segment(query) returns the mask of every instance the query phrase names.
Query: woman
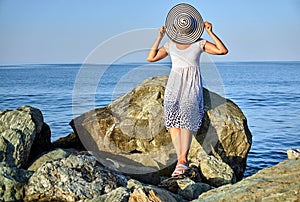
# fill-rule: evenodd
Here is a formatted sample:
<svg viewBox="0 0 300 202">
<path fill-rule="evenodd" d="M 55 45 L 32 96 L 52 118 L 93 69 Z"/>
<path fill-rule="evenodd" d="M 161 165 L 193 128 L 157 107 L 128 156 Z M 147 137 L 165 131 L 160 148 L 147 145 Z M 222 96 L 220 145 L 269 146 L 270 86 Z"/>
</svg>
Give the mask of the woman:
<svg viewBox="0 0 300 202">
<path fill-rule="evenodd" d="M 188 168 L 188 162 L 187 157 L 193 134 L 197 132 L 201 125 L 204 113 L 203 94 L 202 84 L 199 65 L 201 52 L 206 52 L 215 55 L 223 55 L 228 53 L 227 49 L 220 39 L 212 32 L 212 24 L 208 22 L 202 22 L 202 18 L 195 8 L 187 4 L 179 4 L 171 9 L 167 17 L 166 26 L 162 26 L 158 31 L 158 36 L 148 54 L 147 60 L 150 62 L 156 62 L 170 55 L 172 63 L 172 67 L 166 87 L 164 104 L 165 120 L 166 128 L 170 131 L 171 138 L 177 154 L 177 164 L 172 176 L 184 174 Z M 203 30 L 203 26 L 213 41 L 213 43 L 200 38 Z M 166 32 L 171 40 L 167 41 L 160 49 L 159 46 Z"/>
</svg>

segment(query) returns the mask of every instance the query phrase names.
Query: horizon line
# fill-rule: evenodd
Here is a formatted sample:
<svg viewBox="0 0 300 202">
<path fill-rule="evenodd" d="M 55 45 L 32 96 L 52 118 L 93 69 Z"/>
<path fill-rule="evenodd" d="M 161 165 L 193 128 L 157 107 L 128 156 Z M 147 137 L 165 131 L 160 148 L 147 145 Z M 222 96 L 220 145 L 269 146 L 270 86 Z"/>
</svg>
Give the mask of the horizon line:
<svg viewBox="0 0 300 202">
<path fill-rule="evenodd" d="M 158 62 L 154 63 L 146 62 L 120 62 L 111 64 L 99 63 L 82 63 L 72 62 L 68 63 L 64 62 L 50 63 L 36 63 L 32 62 L 34 63 L 14 63 L 0 64 L 0 66 L 14 66 L 33 65 L 114 65 L 135 64 L 150 64 L 154 65 L 165 64 L 171 64 L 171 62 Z M 253 62 L 251 63 L 266 62 L 296 62 L 296 63 L 300 62 L 300 60 L 231 60 L 229 61 L 215 61 L 215 63 L 248 63 Z M 203 63 L 205 63 L 204 61 Z"/>
</svg>

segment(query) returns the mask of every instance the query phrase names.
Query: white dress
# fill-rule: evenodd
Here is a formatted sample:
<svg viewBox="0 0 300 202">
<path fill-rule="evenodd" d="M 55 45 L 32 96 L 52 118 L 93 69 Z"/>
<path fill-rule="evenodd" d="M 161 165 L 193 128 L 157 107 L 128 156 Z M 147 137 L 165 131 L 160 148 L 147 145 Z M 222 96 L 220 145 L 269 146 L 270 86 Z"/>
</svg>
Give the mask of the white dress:
<svg viewBox="0 0 300 202">
<path fill-rule="evenodd" d="M 172 63 L 172 67 L 166 87 L 165 91 L 164 106 L 164 112 L 166 128 L 168 129 L 173 128 L 181 128 L 188 129 L 192 131 L 197 131 L 201 127 L 202 119 L 204 114 L 203 93 L 202 80 L 200 72 L 200 56 L 206 41 L 202 39 L 192 44 L 187 48 L 183 50 L 178 49 L 175 43 L 170 40 L 165 43 L 164 46 L 171 58 Z"/>
</svg>

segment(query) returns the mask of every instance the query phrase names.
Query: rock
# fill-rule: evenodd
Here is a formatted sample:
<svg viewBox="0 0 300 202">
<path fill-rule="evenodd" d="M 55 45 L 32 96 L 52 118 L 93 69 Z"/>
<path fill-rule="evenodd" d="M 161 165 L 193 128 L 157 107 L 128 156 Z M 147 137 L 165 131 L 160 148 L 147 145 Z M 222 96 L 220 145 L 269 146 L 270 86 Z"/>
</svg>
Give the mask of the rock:
<svg viewBox="0 0 300 202">
<path fill-rule="evenodd" d="M 128 202 L 130 196 L 130 192 L 127 188 L 121 187 L 118 188 L 106 194 L 102 195 L 97 198 L 82 200 L 85 202 Z"/>
<path fill-rule="evenodd" d="M 172 201 L 176 202 L 178 201 L 183 202 L 187 201 L 181 197 L 170 192 L 164 189 L 159 188 L 155 186 L 150 185 L 146 185 L 132 179 L 128 181 L 127 188 L 131 190 L 132 190 L 130 195 L 129 202 L 146 202 L 150 201 L 157 202 L 163 202 L 168 201 L 172 202 Z"/>
<path fill-rule="evenodd" d="M 146 174 L 164 170 L 166 175 L 171 175 L 172 170 L 172 166 L 176 161 L 176 156 L 171 139 L 164 125 L 163 107 L 164 91 L 168 76 L 160 76 L 147 79 L 131 91 L 116 100 L 111 104 L 103 108 L 92 110 L 72 120 L 70 124 L 87 150 L 92 152 L 104 165 L 114 168 L 121 172 L 146 175 Z M 247 155 L 250 149 L 252 136 L 247 126 L 247 121 L 241 110 L 232 102 L 216 94 L 204 89 L 205 115 L 202 126 L 192 143 L 189 155 L 190 162 L 199 162 L 199 153 L 204 153 L 211 154 L 213 150 L 233 169 L 238 180 L 242 179 L 246 164 Z"/>
<path fill-rule="evenodd" d="M 176 194 L 178 194 L 179 187 L 178 182 L 178 181 L 182 180 L 187 179 L 191 180 L 195 182 L 202 182 L 201 175 L 199 168 L 196 166 L 192 165 L 186 172 L 185 174 L 165 179 L 158 185 L 160 187 L 168 190 Z"/>
<path fill-rule="evenodd" d="M 160 179 L 160 174 L 157 172 L 148 172 L 150 173 L 140 174 L 136 174 L 130 173 L 128 174 L 127 172 L 127 175 L 133 178 L 148 184 L 157 185 L 160 183 L 161 177 Z"/>
<path fill-rule="evenodd" d="M 164 87 L 168 77 L 160 77 L 158 78 L 151 78 L 147 80 L 130 92 L 122 97 L 116 100 L 111 104 L 104 108 L 92 110 L 72 120 L 71 125 L 85 147 L 88 151 L 92 151 L 95 156 L 105 165 L 124 173 L 144 176 L 145 179 L 152 179 L 153 182 L 159 182 L 159 176 L 153 181 L 153 174 L 170 163 L 174 163 L 176 157 L 170 137 L 164 125 L 163 108 Z M 148 173 L 151 176 L 147 177 Z"/>
<path fill-rule="evenodd" d="M 144 184 L 134 179 L 131 179 L 127 181 L 127 186 L 126 187 L 131 190 L 135 189 L 136 188 L 141 188 L 145 185 Z"/>
<path fill-rule="evenodd" d="M 43 148 L 44 152 L 52 146 L 47 144 L 50 143 L 50 137 L 49 132 L 47 126 L 43 121 L 43 117 L 41 111 L 35 108 L 27 106 L 23 106 L 15 110 L 6 110 L 0 112 L 0 161 L 4 163 L 8 166 L 16 167 L 21 168 L 25 168 L 31 156 L 39 155 L 40 150 L 32 151 L 31 152 L 32 148 Z"/>
<path fill-rule="evenodd" d="M 26 171 L 28 170 L 21 169 L 14 167 L 9 167 L 2 165 L 0 165 L 0 201 L 21 201 L 24 197 L 24 187 L 26 183 L 27 183 L 29 178 L 33 173 L 32 171 Z"/>
<path fill-rule="evenodd" d="M 202 156 L 200 163 L 200 167 L 202 175 L 207 183 L 212 186 L 217 187 L 228 184 L 231 184 L 236 182 L 235 176 L 233 170 L 227 164 L 220 160 L 212 156 L 205 155 L 207 156 Z"/>
<path fill-rule="evenodd" d="M 272 167 L 264 169 L 260 171 L 254 175 L 243 180 L 233 185 L 228 185 L 220 187 L 202 194 L 198 199 L 194 200 L 194 202 L 199 201 L 203 202 L 234 201 L 270 201 L 274 202 L 289 201 L 300 201 L 300 160 L 287 160 Z"/>
<path fill-rule="evenodd" d="M 71 153 L 77 151 L 74 149 L 68 149 L 70 150 L 64 149 L 66 150 L 60 149 L 56 149 L 47 153 L 46 153 L 40 157 L 29 166 L 28 170 L 35 171 L 37 171 L 41 166 L 47 162 L 49 162 L 61 159 L 68 157 Z"/>
<path fill-rule="evenodd" d="M 148 201 L 157 202 L 162 202 L 166 201 L 171 202 L 177 202 L 176 198 L 175 198 L 168 193 L 167 192 L 167 191 L 161 189 L 141 188 L 137 188 L 139 189 L 135 189 L 131 195 L 130 194 L 129 202 L 150 202 Z"/>
<path fill-rule="evenodd" d="M 30 150 L 30 154 L 28 158 L 28 162 L 30 163 L 32 162 L 38 157 L 45 152 L 47 152 L 53 149 L 53 146 L 51 142 L 51 131 L 49 126 L 45 123 L 43 123 L 42 129 L 40 133 L 37 133 L 33 142 Z"/>
<path fill-rule="evenodd" d="M 62 137 L 52 143 L 55 148 L 59 148 L 68 149 L 72 148 L 76 149 L 80 151 L 84 151 L 85 149 L 80 140 L 78 136 L 74 133 L 70 133 L 68 136 L 64 137 Z"/>
<path fill-rule="evenodd" d="M 190 162 L 198 163 L 200 157 L 206 154 L 213 154 L 220 157 L 221 159 L 233 169 L 237 181 L 241 180 L 245 171 L 247 158 L 252 142 L 252 136 L 247 124 L 247 119 L 237 105 L 231 101 L 205 89 L 204 90 L 204 96 L 205 110 L 206 112 L 204 116 L 202 126 L 193 140 L 189 154 L 189 158 Z"/>
<path fill-rule="evenodd" d="M 212 189 L 212 188 L 214 188 L 209 185 L 204 183 L 197 183 L 192 180 L 188 178 L 183 178 L 185 179 L 178 180 L 177 183 L 179 188 L 178 190 L 178 194 L 184 198 L 190 201 L 191 200 L 198 198 L 199 195 Z"/>
<path fill-rule="evenodd" d="M 288 159 L 299 159 L 300 157 L 300 149 L 294 150 L 290 149 L 288 150 L 287 151 Z"/>
<path fill-rule="evenodd" d="M 30 178 L 28 184 L 25 188 L 25 201 L 74 201 L 97 198 L 112 191 L 121 186 L 126 187 L 127 179 L 123 176 L 115 172 L 110 171 L 98 162 L 96 158 L 86 153 L 79 153 L 77 154 L 73 154 L 64 159 L 46 163 L 35 172 Z"/>
<path fill-rule="evenodd" d="M 189 170 L 187 170 L 185 174 L 174 177 L 168 178 L 162 181 L 159 185 L 160 188 L 163 188 L 170 191 L 175 194 L 177 194 L 181 196 L 185 199 L 187 200 L 191 200 L 197 198 L 200 194 L 214 188 L 209 185 L 204 183 L 201 183 L 200 171 L 199 171 L 198 167 L 192 165 Z"/>
<path fill-rule="evenodd" d="M 0 201 L 21 201 L 24 197 L 24 187 L 28 180 L 28 178 L 34 173 L 31 171 L 24 170 L 21 168 L 27 168 L 27 164 L 43 152 L 52 148 L 51 141 L 50 143 L 51 134 L 49 126 L 43 122 L 43 117 L 40 110 L 29 106 L 24 106 L 14 110 L 6 110 L 0 112 L 0 189 Z"/>
</svg>

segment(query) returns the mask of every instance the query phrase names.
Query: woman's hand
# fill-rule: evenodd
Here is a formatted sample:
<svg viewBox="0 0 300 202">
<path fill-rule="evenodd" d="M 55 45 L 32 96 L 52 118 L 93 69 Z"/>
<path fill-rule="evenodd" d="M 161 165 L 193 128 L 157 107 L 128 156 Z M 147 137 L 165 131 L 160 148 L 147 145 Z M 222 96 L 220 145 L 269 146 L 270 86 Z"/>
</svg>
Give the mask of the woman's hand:
<svg viewBox="0 0 300 202">
<path fill-rule="evenodd" d="M 166 26 L 161 26 L 158 31 L 158 38 L 162 39 L 164 37 L 166 30 Z"/>
<path fill-rule="evenodd" d="M 212 24 L 209 22 L 204 22 L 204 27 L 207 33 L 208 31 L 208 33 L 212 32 Z"/>
<path fill-rule="evenodd" d="M 209 36 L 213 39 L 214 43 L 209 42 L 207 41 L 204 47 L 204 50 L 208 53 L 216 55 L 224 55 L 228 53 L 228 50 L 221 40 L 213 33 L 212 28 L 212 24 L 208 22 L 204 22 L 204 27 Z"/>
<path fill-rule="evenodd" d="M 160 43 L 164 36 L 166 31 L 166 26 L 161 26 L 158 30 L 158 36 L 154 43 L 149 51 L 147 58 L 147 61 L 150 62 L 155 62 L 164 58 L 168 55 L 168 54 L 165 48 L 164 47 L 158 48 Z"/>
</svg>

